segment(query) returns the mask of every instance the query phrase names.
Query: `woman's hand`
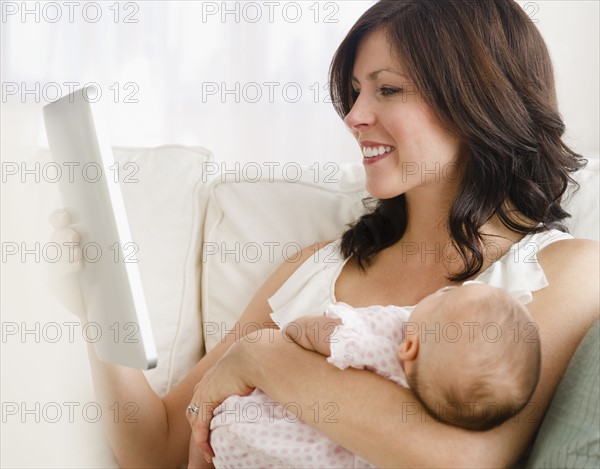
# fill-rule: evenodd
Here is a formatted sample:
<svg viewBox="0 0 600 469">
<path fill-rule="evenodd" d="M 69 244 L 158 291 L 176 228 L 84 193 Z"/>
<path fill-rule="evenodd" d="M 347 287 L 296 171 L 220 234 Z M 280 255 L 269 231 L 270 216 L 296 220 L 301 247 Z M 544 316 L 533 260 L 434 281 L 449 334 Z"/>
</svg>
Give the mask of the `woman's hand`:
<svg viewBox="0 0 600 469">
<path fill-rule="evenodd" d="M 249 379 L 248 372 L 253 365 L 247 358 L 249 354 L 245 352 L 245 346 L 253 341 L 254 334 L 261 334 L 260 330 L 255 333 L 246 336 L 231 346 L 225 354 L 206 372 L 201 380 L 195 387 L 194 394 L 188 407 L 186 414 L 192 430 L 192 437 L 190 443 L 195 445 L 202 453 L 207 461 L 211 463 L 214 453 L 209 443 L 210 431 L 210 425 L 214 410 L 229 397 L 233 395 L 243 396 L 252 392 L 255 387 Z"/>
<path fill-rule="evenodd" d="M 53 294 L 64 307 L 78 317 L 82 322 L 86 322 L 86 313 L 78 276 L 84 265 L 81 247 L 79 246 L 80 238 L 79 234 L 69 227 L 71 220 L 69 213 L 62 209 L 57 209 L 49 216 L 49 222 L 55 229 L 50 240 L 60 246 L 62 251 L 59 261 L 53 264 L 49 264 L 46 273 L 47 282 Z"/>
</svg>

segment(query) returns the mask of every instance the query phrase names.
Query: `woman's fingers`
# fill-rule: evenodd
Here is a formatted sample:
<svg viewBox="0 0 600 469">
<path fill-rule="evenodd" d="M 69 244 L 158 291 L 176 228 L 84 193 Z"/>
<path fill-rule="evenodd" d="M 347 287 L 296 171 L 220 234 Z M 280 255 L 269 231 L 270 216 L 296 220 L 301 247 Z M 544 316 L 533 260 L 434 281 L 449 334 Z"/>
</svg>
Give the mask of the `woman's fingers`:
<svg viewBox="0 0 600 469">
<path fill-rule="evenodd" d="M 55 229 L 50 240 L 57 245 L 61 252 L 59 260 L 52 268 L 52 274 L 58 276 L 71 274 L 82 270 L 84 266 L 82 253 L 80 245 L 80 234 L 68 226 L 71 221 L 70 215 L 64 209 L 57 209 L 49 216 L 49 222 Z"/>
<path fill-rule="evenodd" d="M 210 425 L 214 411 L 221 402 L 212 401 L 208 400 L 211 393 L 209 386 L 214 366 L 211 370 L 208 370 L 203 379 L 196 385 L 194 395 L 190 404 L 187 409 L 186 414 L 192 430 L 192 438 L 193 442 L 200 450 L 208 462 L 211 462 L 214 456 L 214 452 L 210 444 Z"/>
<path fill-rule="evenodd" d="M 63 229 L 67 227 L 71 221 L 69 213 L 63 209 L 56 209 L 49 217 L 49 221 L 52 226 L 56 229 Z"/>
<path fill-rule="evenodd" d="M 45 268 L 46 281 L 53 294 L 64 307 L 82 319 L 86 316 L 84 303 L 79 284 L 78 274 L 84 267 L 82 250 L 80 245 L 81 237 L 76 231 L 69 227 L 71 220 L 69 213 L 62 209 L 56 209 L 49 217 L 49 222 L 55 229 L 51 236 L 51 240 L 61 252 L 57 262 L 48 263 Z"/>
<path fill-rule="evenodd" d="M 53 271 L 55 275 L 65 275 L 78 272 L 82 270 L 84 266 L 82 250 L 80 244 L 80 234 L 69 228 L 55 231 L 52 235 L 52 242 L 56 243 L 61 253 L 59 261 L 54 264 Z"/>
<path fill-rule="evenodd" d="M 218 403 L 207 403 L 205 402 L 198 406 L 193 410 L 197 409 L 198 413 L 188 411 L 188 417 L 192 430 L 192 439 L 197 448 L 199 448 L 207 461 L 211 462 L 215 455 L 209 441 L 210 439 L 210 424 L 213 416 L 214 410 L 218 407 Z"/>
<path fill-rule="evenodd" d="M 244 356 L 243 341 L 232 345 L 226 353 L 206 372 L 201 380 L 196 386 L 194 394 L 187 412 L 187 418 L 191 425 L 193 442 L 202 452 L 207 460 L 211 462 L 214 456 L 214 452 L 210 444 L 210 427 L 215 409 L 229 397 L 233 395 L 243 396 L 251 393 L 254 388 L 245 375 L 244 360 L 239 359 Z"/>
</svg>

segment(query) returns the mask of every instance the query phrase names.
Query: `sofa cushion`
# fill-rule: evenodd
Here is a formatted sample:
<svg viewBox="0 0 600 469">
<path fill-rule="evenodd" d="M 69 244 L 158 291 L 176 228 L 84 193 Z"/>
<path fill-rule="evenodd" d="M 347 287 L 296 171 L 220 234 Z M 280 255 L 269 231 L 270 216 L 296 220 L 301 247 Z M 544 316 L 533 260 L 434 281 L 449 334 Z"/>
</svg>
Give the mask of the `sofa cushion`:
<svg viewBox="0 0 600 469">
<path fill-rule="evenodd" d="M 364 171 L 361 164 L 340 165 L 329 163 L 330 167 L 304 167 L 298 177 L 296 171 L 285 171 L 285 165 L 280 165 L 271 171 L 257 163 L 240 164 L 212 163 L 210 174 L 215 174 L 210 190 L 205 227 L 202 260 L 202 311 L 206 346 L 209 351 L 223 338 L 226 330 L 232 327 L 258 288 L 286 257 L 291 257 L 301 248 L 316 242 L 338 237 L 345 230 L 345 225 L 356 218 L 363 210 L 361 199 L 368 194 L 364 191 Z M 588 166 L 574 176 L 581 185 L 580 191 L 566 195 L 567 209 L 573 216 L 567 220 L 567 226 L 576 237 L 585 237 L 598 240 L 599 201 L 598 196 L 599 167 L 597 159 L 591 157 Z"/>
<path fill-rule="evenodd" d="M 206 149 L 174 145 L 155 148 L 114 148 L 114 154 L 119 170 L 122 190 L 133 238 L 138 246 L 137 256 L 158 354 L 158 367 L 144 372 L 152 387 L 160 396 L 164 395 L 187 374 L 199 359 L 203 348 L 200 322 L 199 259 L 201 241 L 198 235 L 202 230 L 205 214 L 207 179 L 204 170 L 206 163 L 212 160 L 212 154 Z"/>
<path fill-rule="evenodd" d="M 292 259 L 304 248 L 316 242 L 337 238 L 345 230 L 345 225 L 356 218 L 363 209 L 362 203 L 364 179 L 362 167 L 357 165 L 340 165 L 329 163 L 321 167 L 281 168 L 270 173 L 264 170 L 259 178 L 255 167 L 250 169 L 241 164 L 233 173 L 219 172 L 211 186 L 205 225 L 202 261 L 202 313 L 206 347 L 208 351 L 224 338 L 225 332 L 233 326 L 256 291 L 285 258 Z"/>
<path fill-rule="evenodd" d="M 527 464 L 527 468 L 596 468 L 600 466 L 600 321 L 596 321 L 579 346 L 570 363 L 556 391 L 540 429 Z"/>
</svg>

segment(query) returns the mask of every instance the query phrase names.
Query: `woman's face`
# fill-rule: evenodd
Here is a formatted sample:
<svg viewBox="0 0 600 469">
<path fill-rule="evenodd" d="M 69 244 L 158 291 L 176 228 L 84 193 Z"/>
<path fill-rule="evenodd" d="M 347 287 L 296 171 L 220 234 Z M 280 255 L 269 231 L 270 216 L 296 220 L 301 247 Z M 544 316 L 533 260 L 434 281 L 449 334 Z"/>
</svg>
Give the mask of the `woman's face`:
<svg viewBox="0 0 600 469">
<path fill-rule="evenodd" d="M 459 140 L 444 127 L 425 103 L 409 78 L 403 75 L 403 71 L 395 58 L 383 31 L 374 31 L 363 38 L 358 48 L 353 73 L 353 86 L 358 95 L 352 108 L 345 120 L 361 147 L 366 175 L 366 189 L 372 195 L 381 199 L 391 198 L 419 187 L 429 187 L 433 184 L 448 183 L 452 184 L 457 182 L 456 156 L 459 148 Z"/>
</svg>

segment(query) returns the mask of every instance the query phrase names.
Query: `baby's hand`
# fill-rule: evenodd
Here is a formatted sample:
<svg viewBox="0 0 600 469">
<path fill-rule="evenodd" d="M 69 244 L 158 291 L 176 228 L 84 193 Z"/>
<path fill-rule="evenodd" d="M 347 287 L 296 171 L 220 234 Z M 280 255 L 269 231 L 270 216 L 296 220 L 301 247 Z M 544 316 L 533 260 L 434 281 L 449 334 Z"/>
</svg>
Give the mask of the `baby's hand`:
<svg viewBox="0 0 600 469">
<path fill-rule="evenodd" d="M 55 229 L 50 240 L 62 248 L 62 253 L 58 262 L 46 265 L 46 277 L 47 283 L 54 295 L 65 308 L 85 322 L 86 318 L 85 308 L 79 282 L 79 273 L 84 266 L 82 251 L 79 245 L 80 237 L 78 233 L 69 227 L 71 220 L 70 215 L 64 209 L 57 209 L 49 216 L 49 222 Z"/>
<path fill-rule="evenodd" d="M 325 356 L 330 356 L 330 343 L 331 337 L 337 325 L 341 324 L 340 318 L 332 318 L 324 316 L 307 316 L 301 317 L 288 324 L 284 327 L 283 333 L 290 339 L 302 347 L 311 351 L 315 351 Z"/>
</svg>

